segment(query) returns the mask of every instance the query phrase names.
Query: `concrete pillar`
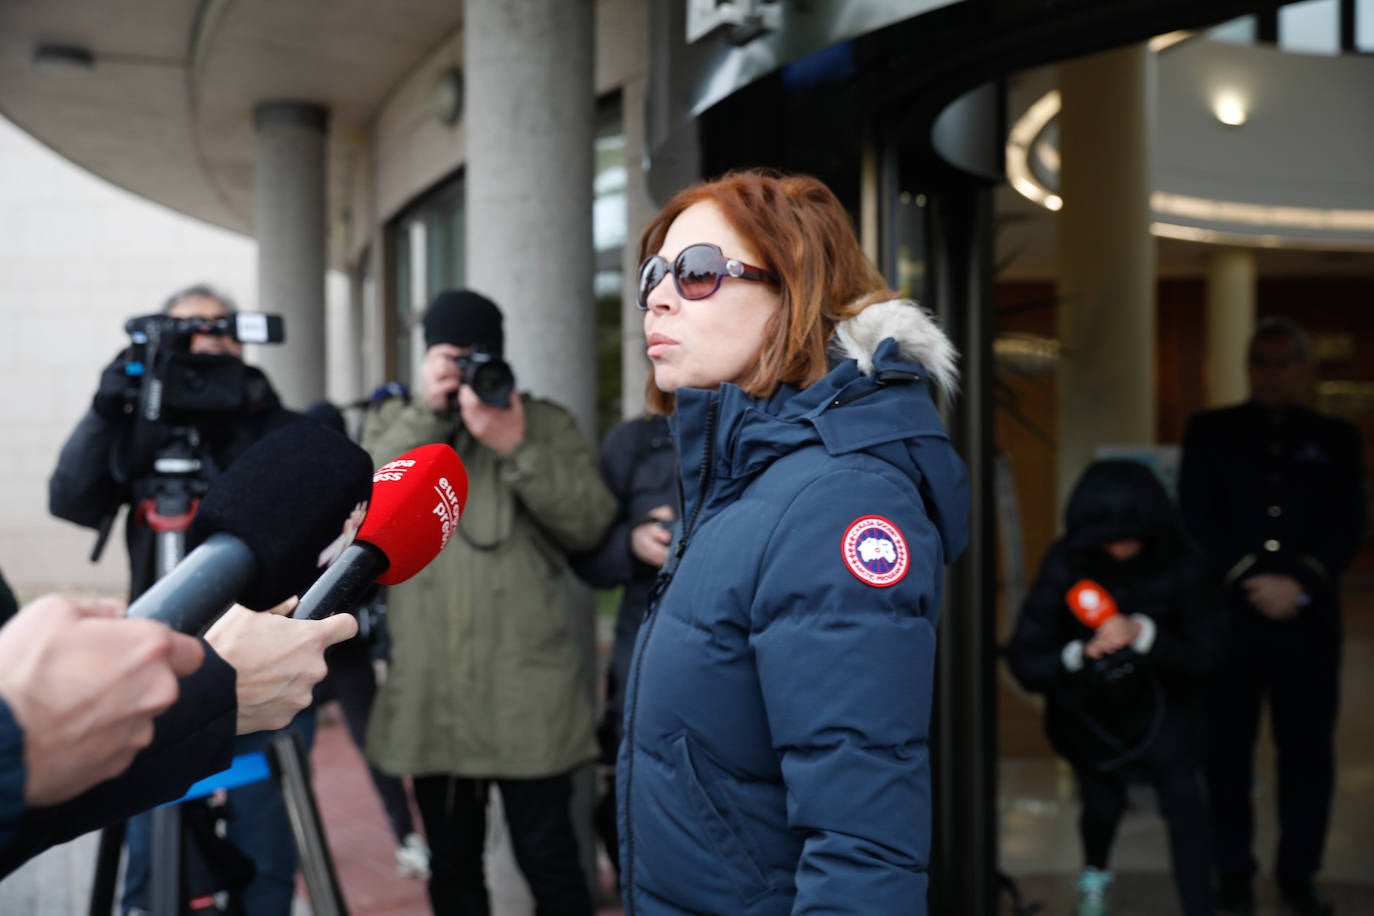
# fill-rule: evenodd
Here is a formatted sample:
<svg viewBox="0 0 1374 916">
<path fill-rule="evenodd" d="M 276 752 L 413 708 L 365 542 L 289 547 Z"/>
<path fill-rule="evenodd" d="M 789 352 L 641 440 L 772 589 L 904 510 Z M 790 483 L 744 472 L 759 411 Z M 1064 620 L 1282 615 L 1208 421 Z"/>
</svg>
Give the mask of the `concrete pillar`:
<svg viewBox="0 0 1374 916">
<path fill-rule="evenodd" d="M 593 82 L 593 3 L 589 0 L 466 0 L 464 38 L 468 285 L 495 300 L 505 313 L 506 353 L 521 388 L 559 401 L 573 411 L 584 434 L 595 439 L 595 303 L 593 287 L 592 190 L 595 105 Z"/>
<path fill-rule="evenodd" d="M 1243 401 L 1248 397 L 1247 346 L 1254 329 L 1256 317 L 1256 260 L 1252 251 L 1245 249 L 1218 249 L 1207 256 L 1207 301 L 1205 339 L 1205 402 L 1207 406 L 1218 406 Z"/>
<path fill-rule="evenodd" d="M 646 105 L 647 77 L 628 81 L 622 88 L 622 107 L 626 141 L 626 204 L 627 234 L 622 261 L 625 290 L 622 302 L 622 415 L 629 419 L 644 413 L 646 385 L 649 377 L 649 363 L 645 354 L 644 313 L 637 308 L 637 279 L 639 263 L 639 238 L 644 228 L 659 208 L 650 195 L 644 166 L 646 147 L 646 121 L 642 114 Z"/>
<path fill-rule="evenodd" d="M 255 361 L 266 372 L 286 406 L 302 410 L 325 395 L 325 274 L 326 268 L 325 181 L 328 110 L 320 106 L 298 102 L 277 101 L 259 103 L 255 109 L 257 144 L 254 190 L 254 224 L 258 245 L 258 301 L 260 310 L 281 314 L 285 317 L 286 344 L 256 348 Z"/>
<path fill-rule="evenodd" d="M 1156 438 L 1155 332 L 1155 244 L 1149 232 L 1154 89 L 1153 56 L 1142 44 L 1070 61 L 1058 67 L 1063 107 L 1058 121 L 1063 209 L 1060 214 L 1058 330 L 1061 344 L 1058 380 L 1058 502 L 1062 507 L 1075 481 L 1101 444 L 1151 444 Z"/>
<path fill-rule="evenodd" d="M 593 283 L 595 257 L 592 227 L 595 103 L 593 71 L 594 7 L 592 0 L 466 0 L 464 9 L 466 248 L 467 286 L 493 298 L 505 315 L 506 356 L 522 389 L 559 402 L 572 412 L 589 443 L 596 439 L 596 306 Z M 530 899 L 511 858 L 508 837 L 493 805 L 487 864 L 493 914 L 504 916 L 533 912 Z M 574 774 L 573 814 L 589 879 L 596 869 L 591 814 L 595 791 L 595 767 L 584 767 Z M 595 641 L 592 595 L 587 591 L 582 598 L 586 611 L 577 639 L 586 657 L 589 696 L 594 691 Z"/>
</svg>

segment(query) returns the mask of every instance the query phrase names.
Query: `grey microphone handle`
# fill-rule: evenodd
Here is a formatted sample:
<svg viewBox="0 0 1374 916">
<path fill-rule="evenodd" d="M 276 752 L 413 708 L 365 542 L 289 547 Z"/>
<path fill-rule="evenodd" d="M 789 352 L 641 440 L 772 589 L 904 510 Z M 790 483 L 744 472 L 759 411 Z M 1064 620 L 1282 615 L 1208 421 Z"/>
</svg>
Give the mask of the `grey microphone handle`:
<svg viewBox="0 0 1374 916">
<path fill-rule="evenodd" d="M 250 548 L 239 538 L 223 532 L 212 535 L 131 604 L 128 610 L 128 617 L 159 620 L 178 632 L 199 635 L 233 604 L 257 574 L 257 562 Z"/>
</svg>

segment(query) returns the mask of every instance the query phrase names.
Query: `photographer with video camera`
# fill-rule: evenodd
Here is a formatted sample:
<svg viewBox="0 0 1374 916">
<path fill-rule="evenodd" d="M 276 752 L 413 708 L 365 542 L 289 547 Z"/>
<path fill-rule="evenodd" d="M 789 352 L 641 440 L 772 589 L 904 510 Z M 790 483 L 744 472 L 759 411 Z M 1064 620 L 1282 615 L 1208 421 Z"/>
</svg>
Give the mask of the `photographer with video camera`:
<svg viewBox="0 0 1374 916">
<path fill-rule="evenodd" d="M 413 777 L 414 792 L 431 850 L 429 896 L 436 914 L 488 913 L 483 867 L 488 793 L 500 790 L 516 862 L 530 885 L 539 913 L 591 914 L 593 909 L 569 810 L 573 769 L 597 757 L 585 662 L 578 647 L 569 553 L 596 547 L 615 512 L 614 499 L 600 480 L 593 451 L 566 408 L 517 391 L 503 356 L 502 314 L 493 301 L 468 290 L 439 293 L 424 315 L 426 350 L 415 397 L 408 403 L 392 398 L 369 417 L 362 442 L 378 465 L 418 445 L 438 442 L 453 445 L 468 472 L 470 503 L 454 538 L 437 560 L 407 583 L 390 589 L 391 668 L 373 706 L 368 733 L 368 758 L 386 773 Z"/>
<path fill-rule="evenodd" d="M 89 528 L 106 529 L 122 504 L 131 506 L 125 534 L 129 554 L 132 598 L 144 592 L 157 577 L 153 530 L 138 513 L 148 494 L 150 449 L 171 436 L 177 420 L 198 443 L 199 457 L 209 460 L 206 476 L 209 480 L 262 436 L 300 417 L 284 407 L 263 372 L 242 362 L 242 346 L 224 321 L 235 311 L 231 299 L 207 286 L 195 285 L 177 292 L 166 301 L 159 316 L 145 316 L 128 322 L 133 343 L 103 370 L 91 406 L 64 445 L 49 485 L 49 510 L 54 516 Z M 161 422 L 147 422 L 139 412 L 155 393 L 173 395 L 153 405 L 162 411 Z M 151 358 L 160 365 L 147 365 L 146 327 L 155 326 L 161 343 Z M 145 391 L 144 379 L 157 390 Z"/>
<path fill-rule="evenodd" d="M 212 480 L 258 440 L 301 417 L 285 408 L 263 372 L 242 362 L 242 342 L 275 343 L 282 339 L 280 318 L 237 312 L 230 298 L 206 285 L 194 285 L 172 294 L 159 314 L 136 317 L 125 323 L 131 342 L 102 373 L 90 407 L 66 442 L 49 483 L 49 509 L 54 516 L 100 531 L 97 554 L 121 505 L 129 505 L 125 528 L 130 568 L 130 598 L 137 598 L 165 571 L 159 538 L 185 522 L 169 519 L 163 500 L 187 521 Z M 296 856 L 279 786 L 269 780 L 230 790 L 229 841 L 253 860 L 256 876 L 244 892 L 245 911 L 264 916 L 287 916 L 294 895 Z M 151 819 L 145 815 L 130 820 L 122 912 L 128 914 L 147 909 Z M 236 739 L 236 755 L 265 749 L 273 733 L 264 732 Z M 310 744 L 314 716 L 308 709 L 292 725 Z"/>
</svg>

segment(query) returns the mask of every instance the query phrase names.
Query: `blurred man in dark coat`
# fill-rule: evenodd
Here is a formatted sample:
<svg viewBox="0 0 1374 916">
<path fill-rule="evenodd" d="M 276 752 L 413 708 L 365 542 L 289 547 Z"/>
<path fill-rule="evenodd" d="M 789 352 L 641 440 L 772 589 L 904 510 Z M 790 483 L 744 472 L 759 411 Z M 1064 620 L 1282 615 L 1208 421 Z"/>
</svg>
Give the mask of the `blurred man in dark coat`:
<svg viewBox="0 0 1374 916">
<path fill-rule="evenodd" d="M 1332 912 L 1312 882 L 1321 865 L 1334 785 L 1334 733 L 1337 719 L 1342 631 L 1339 581 L 1362 541 L 1365 523 L 1364 474 L 1360 433 L 1350 424 L 1300 406 L 1310 360 L 1305 334 L 1289 321 L 1265 321 L 1256 330 L 1249 349 L 1250 400 L 1236 406 L 1201 412 L 1192 418 L 1185 433 L 1179 496 L 1187 527 L 1207 553 L 1213 576 L 1225 590 L 1230 637 L 1212 694 L 1208 769 L 1220 885 L 1219 906 L 1226 912 L 1253 913 L 1253 761 L 1263 699 L 1268 700 L 1277 758 L 1279 844 L 1275 871 L 1282 898 L 1299 915 Z"/>
</svg>

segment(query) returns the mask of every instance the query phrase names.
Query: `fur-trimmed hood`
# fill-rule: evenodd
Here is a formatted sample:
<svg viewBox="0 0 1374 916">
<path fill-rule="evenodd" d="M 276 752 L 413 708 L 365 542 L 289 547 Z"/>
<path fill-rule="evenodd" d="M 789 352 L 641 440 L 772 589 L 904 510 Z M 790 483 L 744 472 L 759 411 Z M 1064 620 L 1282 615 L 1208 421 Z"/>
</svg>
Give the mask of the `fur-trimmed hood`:
<svg viewBox="0 0 1374 916">
<path fill-rule="evenodd" d="M 901 470 L 920 491 L 930 517 L 940 531 L 948 559 L 958 555 L 967 537 L 967 472 L 951 445 L 937 407 L 938 396 L 953 394 L 957 387 L 954 348 L 928 315 L 909 299 L 874 304 L 836 329 L 832 371 L 805 389 L 783 384 L 770 398 L 754 398 L 728 382 L 716 390 L 681 388 L 676 392 L 676 413 L 669 419 L 683 464 L 684 518 L 702 501 L 707 513 L 735 499 L 751 482 L 779 460 L 816 444 L 833 458 L 865 451 Z M 697 469 L 708 469 L 714 484 L 705 492 Z"/>
<path fill-rule="evenodd" d="M 880 344 L 889 337 L 896 340 L 901 358 L 923 366 L 935 388 L 945 398 L 953 397 L 958 391 L 959 376 L 956 364 L 957 352 L 931 315 L 912 299 L 898 299 L 874 303 L 852 318 L 840 323 L 835 332 L 835 348 L 842 356 L 856 360 L 861 373 L 872 376 L 874 372 L 874 357 Z"/>
</svg>

